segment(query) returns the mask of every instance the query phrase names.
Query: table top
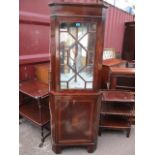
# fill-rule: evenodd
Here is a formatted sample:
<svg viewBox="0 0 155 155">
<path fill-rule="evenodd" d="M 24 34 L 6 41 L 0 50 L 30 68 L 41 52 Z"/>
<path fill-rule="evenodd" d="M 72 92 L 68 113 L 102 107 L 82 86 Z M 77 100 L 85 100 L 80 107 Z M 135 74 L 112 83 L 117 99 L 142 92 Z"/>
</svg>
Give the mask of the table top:
<svg viewBox="0 0 155 155">
<path fill-rule="evenodd" d="M 134 102 L 135 101 L 135 97 L 134 92 L 122 91 L 114 90 L 111 90 L 107 91 L 103 91 L 102 95 L 103 93 L 103 101 L 107 101 L 111 102 L 115 101 L 122 102 Z"/>
<path fill-rule="evenodd" d="M 103 60 L 102 65 L 109 66 L 109 67 L 112 66 L 120 64 L 124 64 L 128 62 L 125 60 L 114 58 L 111 59 Z"/>
<path fill-rule="evenodd" d="M 110 67 L 110 70 L 111 74 L 115 74 L 128 75 L 135 75 L 135 68 L 131 68 L 119 67 Z"/>
<path fill-rule="evenodd" d="M 49 89 L 48 85 L 44 83 L 37 80 L 31 80 L 27 81 L 24 81 L 19 84 L 19 91 L 27 95 L 36 99 L 41 98 L 48 95 Z"/>
</svg>

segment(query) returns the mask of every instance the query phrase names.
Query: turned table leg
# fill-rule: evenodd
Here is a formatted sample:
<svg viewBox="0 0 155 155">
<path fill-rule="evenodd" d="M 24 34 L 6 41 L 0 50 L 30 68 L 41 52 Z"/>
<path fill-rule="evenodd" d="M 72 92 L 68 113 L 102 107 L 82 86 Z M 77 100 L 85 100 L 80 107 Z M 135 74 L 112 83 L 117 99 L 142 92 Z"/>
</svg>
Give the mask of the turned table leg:
<svg viewBox="0 0 155 155">
<path fill-rule="evenodd" d="M 41 102 L 39 97 L 37 100 L 39 111 L 40 124 L 41 122 L 42 124 L 42 107 Z M 39 147 L 42 147 L 44 142 L 44 133 L 43 126 L 41 126 L 41 144 L 40 142 Z"/>
</svg>

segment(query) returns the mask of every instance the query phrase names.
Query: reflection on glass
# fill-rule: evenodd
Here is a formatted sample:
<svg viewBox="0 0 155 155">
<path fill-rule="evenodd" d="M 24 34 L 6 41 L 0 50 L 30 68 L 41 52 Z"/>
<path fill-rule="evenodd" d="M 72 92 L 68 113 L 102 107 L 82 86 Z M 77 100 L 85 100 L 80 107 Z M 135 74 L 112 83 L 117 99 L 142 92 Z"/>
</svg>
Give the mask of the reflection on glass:
<svg viewBox="0 0 155 155">
<path fill-rule="evenodd" d="M 65 82 L 61 82 L 60 86 L 61 84 L 61 89 L 66 89 L 67 87 L 67 83 Z"/>
<path fill-rule="evenodd" d="M 93 23 L 89 25 L 89 31 L 91 32 L 92 31 L 96 31 L 96 25 L 97 24 Z"/>
<path fill-rule="evenodd" d="M 93 82 L 87 82 L 86 84 L 86 88 L 89 89 L 91 89 L 93 86 Z"/>
<path fill-rule="evenodd" d="M 92 76 L 93 70 L 93 66 L 88 66 L 86 67 L 79 73 L 82 78 L 86 81 L 93 81 L 93 74 Z"/>
<path fill-rule="evenodd" d="M 68 81 L 70 79 L 74 76 L 74 72 L 69 66 L 65 65 L 61 65 L 60 69 L 61 73 L 60 80 L 64 82 L 64 81 Z"/>
<path fill-rule="evenodd" d="M 60 35 L 60 48 L 63 52 L 63 50 L 67 50 L 71 45 L 73 45 L 74 42 L 75 44 L 75 41 L 71 35 L 70 35 L 66 32 L 61 32 Z"/>
<path fill-rule="evenodd" d="M 92 23 L 79 23 L 73 22 L 75 23 L 71 23 L 65 24 L 67 23 L 62 23 L 60 26 L 60 64 L 61 62 L 60 69 L 61 73 L 60 74 L 60 80 L 61 84 L 60 85 L 61 89 L 92 89 L 93 87 L 93 69 L 95 49 L 96 35 L 96 24 Z"/>
<path fill-rule="evenodd" d="M 74 78 L 70 80 L 72 81 L 69 81 L 69 89 L 77 89 L 84 88 L 85 87 L 85 83 L 78 75 L 74 77 L 72 77 Z"/>
<path fill-rule="evenodd" d="M 87 34 L 88 30 L 88 24 L 86 23 L 81 23 L 81 25 L 82 26 L 78 27 L 78 39 L 82 38 L 83 37 Z"/>
</svg>

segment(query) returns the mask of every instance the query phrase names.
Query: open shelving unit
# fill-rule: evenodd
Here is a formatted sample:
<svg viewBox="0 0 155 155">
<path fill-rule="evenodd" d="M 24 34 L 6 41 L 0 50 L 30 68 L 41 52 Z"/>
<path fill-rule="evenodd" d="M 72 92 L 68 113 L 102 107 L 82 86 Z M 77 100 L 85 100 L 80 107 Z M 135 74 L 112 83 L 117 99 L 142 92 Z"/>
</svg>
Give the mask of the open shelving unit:
<svg viewBox="0 0 155 155">
<path fill-rule="evenodd" d="M 120 102 L 116 103 L 118 102 L 114 103 L 110 103 L 110 104 L 106 102 L 106 103 L 102 105 L 101 114 L 106 115 L 118 115 L 123 116 L 121 115 L 126 116 L 130 116 L 132 112 L 132 107 L 128 104 L 124 105 L 124 102 L 123 104 Z"/>
<path fill-rule="evenodd" d="M 48 85 L 40 81 L 35 79 L 35 80 L 24 81 L 20 83 L 19 92 L 19 97 L 20 101 L 19 110 L 20 118 L 24 118 L 41 128 L 41 142 L 39 145 L 40 147 L 43 146 L 44 141 L 47 136 L 50 135 L 50 129 L 46 128 L 49 124 L 50 120 L 50 116 L 49 105 L 48 106 L 49 100 L 48 89 Z M 48 134 L 44 135 L 44 129 L 45 129 L 49 130 Z"/>
<path fill-rule="evenodd" d="M 103 96 L 101 109 L 100 116 L 100 122 L 99 131 L 99 135 L 101 135 L 102 129 L 106 129 L 123 130 L 127 130 L 127 137 L 129 137 L 131 128 L 131 124 L 132 124 L 131 120 L 133 115 L 134 105 L 134 94 L 133 92 L 123 91 L 114 90 L 110 90 L 108 91 L 103 91 Z"/>
<path fill-rule="evenodd" d="M 130 128 L 130 124 L 127 119 L 128 118 L 122 117 L 121 116 L 119 117 L 114 116 L 116 117 L 112 116 L 114 117 L 111 116 L 108 116 L 106 115 L 102 120 L 100 126 L 101 127 L 107 128 L 120 129 L 129 129 Z"/>
<path fill-rule="evenodd" d="M 39 109 L 36 103 L 33 101 L 34 102 L 29 102 L 25 104 L 22 104 L 19 109 L 20 115 L 36 124 L 36 125 L 41 126 L 43 126 L 49 122 L 49 118 L 50 116 L 49 112 L 48 105 L 44 106 L 43 105 L 41 110 L 42 116 L 41 120 L 40 118 Z"/>
</svg>

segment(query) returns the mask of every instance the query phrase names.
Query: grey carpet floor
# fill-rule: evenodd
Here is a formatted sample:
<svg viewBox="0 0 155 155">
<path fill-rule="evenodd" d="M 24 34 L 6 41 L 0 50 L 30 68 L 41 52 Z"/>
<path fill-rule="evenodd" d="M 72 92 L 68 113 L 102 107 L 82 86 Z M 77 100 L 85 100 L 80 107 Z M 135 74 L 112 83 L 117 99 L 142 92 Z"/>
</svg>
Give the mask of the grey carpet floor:
<svg viewBox="0 0 155 155">
<path fill-rule="evenodd" d="M 90 155 L 134 155 L 135 153 L 135 131 L 134 127 L 132 127 L 130 137 L 128 138 L 126 138 L 126 134 L 125 132 L 113 131 L 103 131 L 102 136 L 98 137 L 98 145 L 96 151 Z M 52 155 L 56 154 L 52 151 L 51 146 L 51 138 L 50 136 L 46 139 L 44 144 L 42 148 L 39 148 L 38 146 L 40 142 L 40 132 L 39 128 L 35 126 L 29 122 L 25 120 L 22 120 L 22 124 L 20 124 L 19 129 L 19 155 Z M 89 154 L 86 149 L 82 148 L 78 148 L 74 147 L 76 148 L 71 148 L 63 149 L 61 154 L 66 155 L 84 155 Z"/>
</svg>

